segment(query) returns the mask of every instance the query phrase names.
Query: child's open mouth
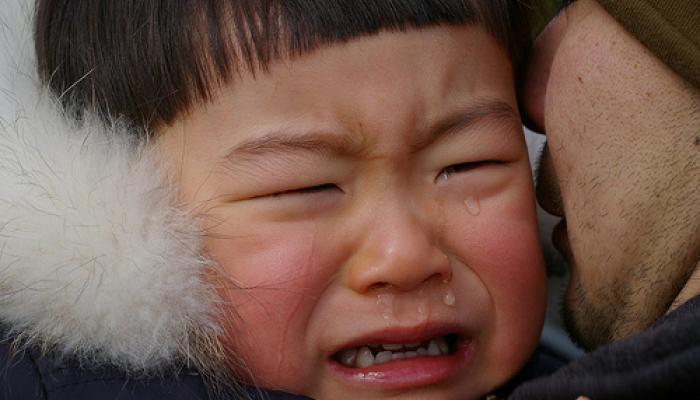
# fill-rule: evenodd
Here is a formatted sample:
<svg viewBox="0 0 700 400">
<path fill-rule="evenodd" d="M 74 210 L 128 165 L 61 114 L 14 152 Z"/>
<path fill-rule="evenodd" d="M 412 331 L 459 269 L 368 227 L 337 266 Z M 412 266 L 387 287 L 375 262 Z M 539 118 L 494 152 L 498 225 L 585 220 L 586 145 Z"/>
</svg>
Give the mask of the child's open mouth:
<svg viewBox="0 0 700 400">
<path fill-rule="evenodd" d="M 400 344 L 396 343 L 374 344 L 350 348 L 337 352 L 332 358 L 342 365 L 349 368 L 366 368 L 376 365 L 387 363 L 391 361 L 410 359 L 421 357 L 435 357 L 449 355 L 453 354 L 456 350 L 458 338 L 456 334 L 443 335 L 421 342 Z"/>
<path fill-rule="evenodd" d="M 408 389 L 435 384 L 451 378 L 465 370 L 474 357 L 475 341 L 463 334 L 454 333 L 454 329 L 444 328 L 428 329 L 434 333 L 430 334 L 424 330 L 420 333 L 404 331 L 383 332 L 368 338 L 349 345 L 331 356 L 331 368 L 339 378 L 358 387 L 388 390 Z"/>
</svg>

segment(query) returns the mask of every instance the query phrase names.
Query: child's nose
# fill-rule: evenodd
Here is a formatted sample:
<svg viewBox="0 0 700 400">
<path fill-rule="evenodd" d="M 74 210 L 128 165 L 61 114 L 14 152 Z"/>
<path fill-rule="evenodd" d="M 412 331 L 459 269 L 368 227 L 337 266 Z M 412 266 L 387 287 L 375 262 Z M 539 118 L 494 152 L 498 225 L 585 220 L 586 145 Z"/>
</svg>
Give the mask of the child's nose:
<svg viewBox="0 0 700 400">
<path fill-rule="evenodd" d="M 349 287 L 359 293 L 367 293 L 382 288 L 388 287 L 402 291 L 410 291 L 429 281 L 437 279 L 442 281 L 451 279 L 452 271 L 449 258 L 441 246 L 437 227 L 412 215 L 406 210 L 394 209 L 376 219 L 366 233 L 361 246 L 350 261 L 347 278 Z"/>
</svg>

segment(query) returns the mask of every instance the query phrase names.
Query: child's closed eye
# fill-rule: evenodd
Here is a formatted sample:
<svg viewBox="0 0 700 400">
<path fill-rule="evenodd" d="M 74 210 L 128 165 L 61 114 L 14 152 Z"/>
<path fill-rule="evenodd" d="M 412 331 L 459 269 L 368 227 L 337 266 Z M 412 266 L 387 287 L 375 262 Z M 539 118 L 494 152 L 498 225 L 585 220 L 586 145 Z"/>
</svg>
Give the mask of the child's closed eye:
<svg viewBox="0 0 700 400">
<path fill-rule="evenodd" d="M 449 178 L 455 174 L 469 172 L 483 167 L 503 164 L 503 162 L 498 160 L 480 160 L 482 161 L 469 162 L 465 162 L 451 165 L 441 170 L 439 174 L 436 178 L 436 182 L 440 180 L 444 180 Z"/>
<path fill-rule="evenodd" d="M 335 184 L 327 183 L 323 184 L 286 190 L 263 195 L 253 197 L 256 198 L 280 198 L 290 196 L 315 195 L 331 192 L 338 192 L 342 193 L 342 190 Z"/>
</svg>

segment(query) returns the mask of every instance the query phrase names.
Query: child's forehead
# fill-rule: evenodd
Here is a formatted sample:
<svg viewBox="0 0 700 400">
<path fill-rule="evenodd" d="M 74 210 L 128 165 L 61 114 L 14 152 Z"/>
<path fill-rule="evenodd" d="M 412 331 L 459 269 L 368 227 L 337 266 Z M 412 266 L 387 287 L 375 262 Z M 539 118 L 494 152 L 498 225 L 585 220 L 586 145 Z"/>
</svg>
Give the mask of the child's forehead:
<svg viewBox="0 0 700 400">
<path fill-rule="evenodd" d="M 221 158 L 225 160 L 247 160 L 285 154 L 364 157 L 369 154 L 391 154 L 405 156 L 416 153 L 456 134 L 465 134 L 461 143 L 467 143 L 467 134 L 480 127 L 488 131 L 514 131 L 521 125 L 516 109 L 511 67 L 507 57 L 495 41 L 478 27 L 436 27 L 420 31 L 386 32 L 342 45 L 330 46 L 298 59 L 273 64 L 266 73 L 244 75 L 225 89 L 218 98 L 188 116 L 192 132 L 220 132 L 212 141 L 223 144 L 229 149 Z"/>
<path fill-rule="evenodd" d="M 325 158 L 340 157 L 351 159 L 371 158 L 379 154 L 397 156 L 403 159 L 406 154 L 412 155 L 443 142 L 450 141 L 454 143 L 479 143 L 479 130 L 493 136 L 495 131 L 499 133 L 508 133 L 497 139 L 511 140 L 510 133 L 518 131 L 519 125 L 517 114 L 510 104 L 495 101 L 486 103 L 476 103 L 454 111 L 421 127 L 397 134 L 388 131 L 376 132 L 365 130 L 351 131 L 343 128 L 331 130 L 306 129 L 301 125 L 284 129 L 277 129 L 266 126 L 245 139 L 237 140 L 223 154 L 219 162 L 229 165 L 241 165 L 254 164 L 263 159 L 289 156 Z"/>
<path fill-rule="evenodd" d="M 303 92 L 315 86 L 340 85 L 355 89 L 348 92 L 336 93 L 337 97 L 356 94 L 362 87 L 358 85 L 364 81 L 372 81 L 373 98 L 380 98 L 382 93 L 379 89 L 407 77 L 412 78 L 412 84 L 406 85 L 406 89 L 422 83 L 432 83 L 436 80 L 470 80 L 472 89 L 478 88 L 481 82 L 474 76 L 490 74 L 489 68 L 496 68 L 496 73 L 503 73 L 505 81 L 511 89 L 510 76 L 512 72 L 512 64 L 507 54 L 499 45 L 496 40 L 479 25 L 471 26 L 442 26 L 401 31 L 385 31 L 369 36 L 354 39 L 347 42 L 329 44 L 301 56 L 273 61 L 266 69 L 239 73 L 223 90 L 259 92 L 264 85 L 277 92 L 285 89 Z M 287 102 L 291 99 L 279 98 Z"/>
<path fill-rule="evenodd" d="M 349 109 L 350 115 L 333 115 L 340 118 L 350 118 L 359 114 L 371 114 L 379 111 L 386 118 L 397 117 L 404 107 L 416 108 L 417 113 L 428 115 L 449 113 L 452 109 L 480 103 L 511 103 L 514 92 L 511 64 L 507 56 L 494 39 L 479 27 L 448 27 L 444 26 L 420 30 L 410 30 L 403 32 L 384 32 L 342 44 L 332 45 L 295 59 L 275 62 L 264 72 L 240 74 L 237 80 L 223 88 L 219 96 L 205 106 L 209 113 L 234 117 L 258 115 L 254 120 L 261 121 L 314 117 L 325 120 L 336 109 Z"/>
</svg>

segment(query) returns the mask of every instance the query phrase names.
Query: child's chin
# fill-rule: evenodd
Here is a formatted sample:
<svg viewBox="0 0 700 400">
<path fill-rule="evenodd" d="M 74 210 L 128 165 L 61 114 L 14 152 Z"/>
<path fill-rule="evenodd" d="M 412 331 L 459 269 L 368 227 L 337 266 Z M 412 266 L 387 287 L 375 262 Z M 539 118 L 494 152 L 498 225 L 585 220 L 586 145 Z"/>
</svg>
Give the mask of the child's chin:
<svg viewBox="0 0 700 400">
<path fill-rule="evenodd" d="M 334 387 L 320 393 L 311 395 L 308 397 L 319 400 L 328 400 L 343 399 L 354 400 L 375 399 L 379 400 L 384 399 L 419 400 L 477 400 L 481 399 L 489 393 L 480 383 L 476 382 L 471 386 L 465 382 L 454 382 L 449 384 L 433 385 L 401 390 L 367 390 L 343 387 Z"/>
</svg>

